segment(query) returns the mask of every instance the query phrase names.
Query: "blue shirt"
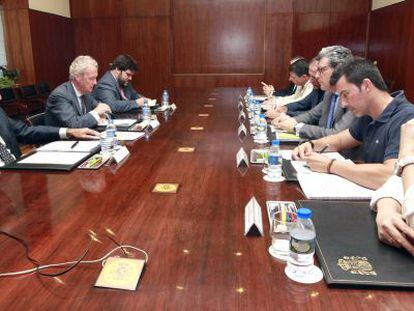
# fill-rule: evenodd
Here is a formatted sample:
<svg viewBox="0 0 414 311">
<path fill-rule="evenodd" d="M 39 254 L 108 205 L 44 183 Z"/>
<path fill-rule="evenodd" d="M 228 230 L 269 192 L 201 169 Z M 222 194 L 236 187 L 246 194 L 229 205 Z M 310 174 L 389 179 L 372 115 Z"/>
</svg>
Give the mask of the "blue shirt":
<svg viewBox="0 0 414 311">
<path fill-rule="evenodd" d="M 359 119 L 348 129 L 353 138 L 363 143 L 363 149 L 364 161 L 367 163 L 382 163 L 388 159 L 394 159 L 398 158 L 400 138 L 400 133 L 401 125 L 414 118 L 414 105 L 409 102 L 406 98 L 403 91 L 399 91 L 391 94 L 394 98 L 377 119 L 375 120 L 368 116 L 364 116 Z"/>
</svg>

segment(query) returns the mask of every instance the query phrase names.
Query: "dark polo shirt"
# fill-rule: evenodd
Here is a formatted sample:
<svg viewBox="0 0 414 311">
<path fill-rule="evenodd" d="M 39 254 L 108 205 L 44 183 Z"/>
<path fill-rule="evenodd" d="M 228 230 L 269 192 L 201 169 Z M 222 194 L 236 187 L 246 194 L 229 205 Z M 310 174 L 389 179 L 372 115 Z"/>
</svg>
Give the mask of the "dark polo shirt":
<svg viewBox="0 0 414 311">
<path fill-rule="evenodd" d="M 400 138 L 400 133 L 401 125 L 414 118 L 414 105 L 409 102 L 406 98 L 403 91 L 399 91 L 391 94 L 394 98 L 378 118 L 375 120 L 368 116 L 364 116 L 360 118 L 350 127 L 349 131 L 353 138 L 363 143 L 363 155 L 365 163 L 382 163 L 388 159 L 394 159 L 398 158 Z"/>
</svg>

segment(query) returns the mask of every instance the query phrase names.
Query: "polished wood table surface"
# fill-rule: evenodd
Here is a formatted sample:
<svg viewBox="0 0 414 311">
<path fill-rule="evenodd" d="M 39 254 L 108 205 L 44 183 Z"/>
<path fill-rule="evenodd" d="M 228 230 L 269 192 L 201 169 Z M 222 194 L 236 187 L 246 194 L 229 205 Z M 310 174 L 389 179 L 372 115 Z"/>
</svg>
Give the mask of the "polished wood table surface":
<svg viewBox="0 0 414 311">
<path fill-rule="evenodd" d="M 116 239 L 120 242 L 137 246 L 149 252 L 149 263 L 136 291 L 126 291 L 97 288 L 93 286 L 101 269 L 101 264 L 83 265 L 60 277 L 61 282 L 34 274 L 20 277 L 0 278 L 0 310 L 13 310 L 99 309 L 106 310 L 284 310 L 308 309 L 379 310 L 408 310 L 414 306 L 414 296 L 409 291 L 341 289 L 328 288 L 323 281 L 313 285 L 302 285 L 289 280 L 284 273 L 284 264 L 271 259 L 267 250 L 270 242 L 265 200 L 293 200 L 304 198 L 297 183 L 265 183 L 259 166 L 251 166 L 243 176 L 236 168 L 235 154 L 243 144 L 247 151 L 253 147 L 250 136 L 242 143 L 237 136 L 238 119 L 237 97 L 244 89 L 219 88 L 214 89 L 176 89 L 173 95 L 179 109 L 165 121 L 161 115 L 161 126 L 151 137 L 128 144 L 131 154 L 125 163 L 92 171 L 75 170 L 69 173 L 37 172 L 0 172 L 0 228 L 28 240 L 33 257 L 44 263 L 72 260 L 80 256 L 88 244 L 87 230 L 91 229 L 100 234 L 108 227 L 117 234 Z M 14 241 L 0 236 L 0 272 L 12 271 L 32 267 L 25 258 L 23 247 Z M 262 208 L 265 237 L 259 238 L 244 237 L 244 207 L 253 195 L 257 198 Z M 93 243 L 87 259 L 97 258 L 116 246 L 100 235 L 101 243 Z M 178 194 L 157 194 L 151 192 L 156 182 L 180 183 Z M 195 153 L 177 153 L 178 147 L 195 147 Z M 203 126 L 205 131 L 189 131 L 192 126 Z M 198 116 L 207 113 L 208 117 Z"/>
</svg>

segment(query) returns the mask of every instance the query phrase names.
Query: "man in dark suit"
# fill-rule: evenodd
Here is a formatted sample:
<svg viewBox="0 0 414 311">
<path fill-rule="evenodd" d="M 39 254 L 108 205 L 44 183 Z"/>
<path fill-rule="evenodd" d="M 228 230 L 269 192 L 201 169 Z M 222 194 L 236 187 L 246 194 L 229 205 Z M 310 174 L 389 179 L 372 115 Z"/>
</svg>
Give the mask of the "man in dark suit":
<svg viewBox="0 0 414 311">
<path fill-rule="evenodd" d="M 342 107 L 340 97 L 335 92 L 335 85 L 331 85 L 330 80 L 335 68 L 344 63 L 352 59 L 352 55 L 350 50 L 342 46 L 331 46 L 322 49 L 316 58 L 318 62 L 318 68 L 316 76 L 321 88 L 325 92 L 323 100 L 316 106 L 308 111 L 291 118 L 283 114 L 271 122 L 279 128 L 290 132 L 294 132 L 302 138 L 311 139 L 317 139 L 325 136 L 334 134 L 350 127 L 357 117 L 346 107 Z"/>
<path fill-rule="evenodd" d="M 61 126 L 74 128 L 89 127 L 94 127 L 98 124 L 100 120 L 105 118 L 105 114 L 111 111 L 110 107 L 105 104 L 97 102 L 90 94 L 96 84 L 96 80 L 98 73 L 98 65 L 96 61 L 89 56 L 78 56 L 72 63 L 69 70 L 70 76 L 70 81 L 62 84 L 52 91 L 47 100 L 45 115 L 45 121 L 46 125 L 57 126 Z"/>
<path fill-rule="evenodd" d="M 8 157 L 12 155 L 13 160 L 21 156 L 21 154 L 18 143 L 39 144 L 61 139 L 66 138 L 95 139 L 99 137 L 99 133 L 93 130 L 85 128 L 81 129 L 71 129 L 46 126 L 30 126 L 23 122 L 9 118 L 0 107 L 0 167 L 6 162 Z"/>
<path fill-rule="evenodd" d="M 93 96 L 98 100 L 107 103 L 111 108 L 113 112 L 125 112 L 136 109 L 144 104 L 145 97 L 139 94 L 133 87 L 130 82 L 131 82 L 133 76 L 138 69 L 138 64 L 129 54 L 121 54 L 115 58 L 115 59 L 110 65 L 109 71 L 107 71 L 99 81 L 93 92 Z"/>
</svg>

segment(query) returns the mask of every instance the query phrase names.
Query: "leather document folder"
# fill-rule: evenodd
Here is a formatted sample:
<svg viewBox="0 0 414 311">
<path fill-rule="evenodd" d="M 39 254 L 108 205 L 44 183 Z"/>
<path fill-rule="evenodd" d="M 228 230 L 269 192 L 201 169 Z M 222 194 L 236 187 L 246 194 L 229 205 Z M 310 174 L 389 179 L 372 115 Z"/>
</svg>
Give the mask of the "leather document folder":
<svg viewBox="0 0 414 311">
<path fill-rule="evenodd" d="M 388 246 L 378 240 L 375 220 L 376 214 L 371 211 L 367 202 L 332 201 L 300 200 L 299 204 L 310 208 L 313 212 L 312 219 L 315 225 L 317 238 L 316 251 L 325 279 L 329 286 L 337 286 L 344 287 L 353 286 L 359 287 L 414 288 L 414 257 L 404 250 Z"/>
</svg>

